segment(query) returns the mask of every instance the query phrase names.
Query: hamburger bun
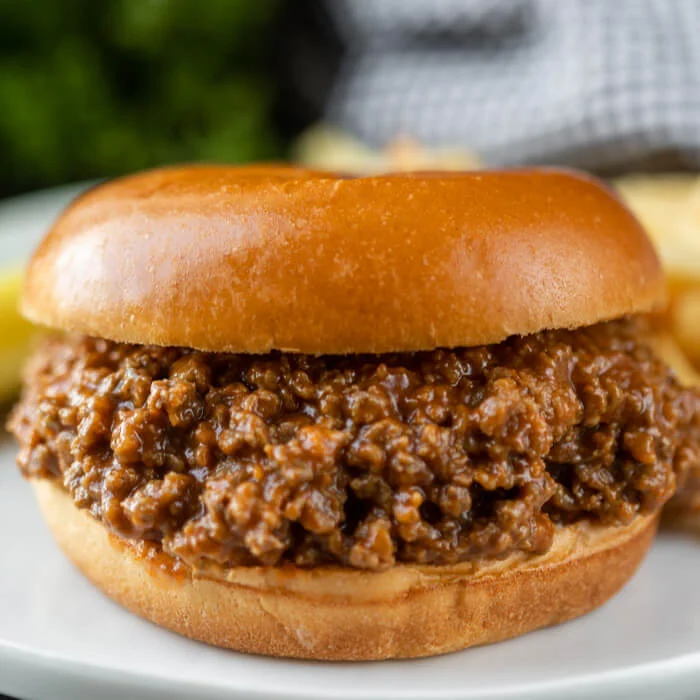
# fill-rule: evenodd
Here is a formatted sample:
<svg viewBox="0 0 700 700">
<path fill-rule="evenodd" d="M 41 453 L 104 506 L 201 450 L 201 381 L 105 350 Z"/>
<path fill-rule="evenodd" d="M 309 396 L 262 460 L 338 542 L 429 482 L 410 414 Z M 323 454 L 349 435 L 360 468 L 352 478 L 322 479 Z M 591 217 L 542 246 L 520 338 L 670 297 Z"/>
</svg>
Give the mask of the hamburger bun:
<svg viewBox="0 0 700 700">
<path fill-rule="evenodd" d="M 123 342 L 190 347 L 215 352 L 265 353 L 273 349 L 316 354 L 377 353 L 487 344 L 549 328 L 573 328 L 652 309 L 664 299 L 664 283 L 658 259 L 641 226 L 616 197 L 595 180 L 561 171 L 531 171 L 456 173 L 411 173 L 352 179 L 296 168 L 194 166 L 148 172 L 109 182 L 84 194 L 62 215 L 37 250 L 29 266 L 22 304 L 24 315 L 39 324 Z"/>
<path fill-rule="evenodd" d="M 167 555 L 141 550 L 112 535 L 85 511 L 78 510 L 65 491 L 48 480 L 32 483 L 40 508 L 59 546 L 88 579 L 111 598 L 138 615 L 181 634 L 206 643 L 245 652 L 306 659 L 355 661 L 429 656 L 507 639 L 536 629 L 573 619 L 602 605 L 628 581 L 644 557 L 656 532 L 657 516 L 639 516 L 625 527 L 603 527 L 584 522 L 558 529 L 553 546 L 546 554 L 534 557 L 518 553 L 499 560 L 477 560 L 450 566 L 399 565 L 379 573 L 336 567 L 301 569 L 293 567 L 239 567 L 226 570 L 171 573 Z"/>
</svg>

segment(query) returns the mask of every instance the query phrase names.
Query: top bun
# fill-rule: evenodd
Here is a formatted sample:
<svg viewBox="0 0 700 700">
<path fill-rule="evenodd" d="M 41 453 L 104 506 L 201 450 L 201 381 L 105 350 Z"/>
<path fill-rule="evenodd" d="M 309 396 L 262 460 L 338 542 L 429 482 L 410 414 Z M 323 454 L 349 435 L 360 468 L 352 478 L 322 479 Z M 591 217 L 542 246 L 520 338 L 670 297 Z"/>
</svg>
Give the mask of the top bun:
<svg viewBox="0 0 700 700">
<path fill-rule="evenodd" d="M 555 170 L 453 173 L 425 172 L 350 179 L 334 174 L 287 167 L 189 166 L 156 170 L 107 182 L 80 196 L 59 218 L 30 261 L 22 303 L 24 315 L 42 325 L 131 343 L 182 346 L 217 352 L 263 353 L 275 349 L 316 354 L 405 351 L 487 344 L 549 328 L 573 328 L 651 309 L 663 300 L 664 282 L 656 254 L 636 219 L 606 187 L 589 177 Z"/>
</svg>

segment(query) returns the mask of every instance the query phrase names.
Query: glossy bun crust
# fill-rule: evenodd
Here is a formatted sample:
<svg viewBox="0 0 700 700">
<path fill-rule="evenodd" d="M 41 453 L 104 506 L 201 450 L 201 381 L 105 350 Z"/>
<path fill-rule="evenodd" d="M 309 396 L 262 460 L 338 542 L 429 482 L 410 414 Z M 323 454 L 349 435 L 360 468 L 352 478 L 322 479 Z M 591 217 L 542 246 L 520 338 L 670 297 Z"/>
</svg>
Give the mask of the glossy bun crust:
<svg viewBox="0 0 700 700">
<path fill-rule="evenodd" d="M 613 194 L 593 179 L 562 171 L 534 171 L 400 174 L 352 179 L 321 172 L 282 167 L 189 166 L 152 171 L 108 182 L 83 194 L 62 215 L 37 250 L 29 266 L 22 306 L 27 318 L 46 326 L 132 343 L 185 346 L 204 350 L 261 353 L 276 349 L 316 354 L 404 351 L 495 343 L 510 335 L 587 325 L 654 307 L 663 298 L 663 280 L 657 257 L 638 222 Z"/>
<path fill-rule="evenodd" d="M 142 617 L 181 634 L 214 645 L 259 654 L 321 660 L 365 660 L 429 656 L 502 640 L 577 617 L 601 605 L 624 585 L 644 557 L 656 532 L 657 516 L 638 517 L 626 527 L 599 527 L 586 523 L 561 528 L 550 551 L 538 557 L 515 554 L 505 559 L 468 562 L 452 566 L 399 565 L 380 573 L 334 567 L 303 569 L 292 567 L 240 567 L 194 574 L 189 568 L 176 575 L 161 564 L 168 558 L 161 553 L 152 558 L 113 536 L 85 511 L 75 508 L 69 495 L 51 481 L 38 481 L 33 484 L 41 510 L 58 544 L 79 569 L 111 598 Z"/>
</svg>

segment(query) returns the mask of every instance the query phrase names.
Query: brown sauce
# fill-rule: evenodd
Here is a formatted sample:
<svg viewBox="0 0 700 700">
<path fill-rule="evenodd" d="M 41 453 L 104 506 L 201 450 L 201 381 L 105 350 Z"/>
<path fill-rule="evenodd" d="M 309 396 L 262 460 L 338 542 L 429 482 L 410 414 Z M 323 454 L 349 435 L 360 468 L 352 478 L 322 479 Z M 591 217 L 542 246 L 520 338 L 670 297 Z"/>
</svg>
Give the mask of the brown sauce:
<svg viewBox="0 0 700 700">
<path fill-rule="evenodd" d="M 226 355 L 74 337 L 48 340 L 28 368 L 23 398 L 9 424 L 21 444 L 18 463 L 25 476 L 59 479 L 78 507 L 88 509 L 118 536 L 162 544 L 162 551 L 192 565 L 206 561 L 224 565 L 337 564 L 364 569 L 383 569 L 397 562 L 449 564 L 475 557 L 504 555 L 515 550 L 537 553 L 548 550 L 556 523 L 587 519 L 613 524 L 628 523 L 637 513 L 657 512 L 673 493 L 677 479 L 698 456 L 697 395 L 681 388 L 671 373 L 639 339 L 635 322 L 621 321 L 573 331 L 546 332 L 485 347 L 378 356 Z"/>
</svg>

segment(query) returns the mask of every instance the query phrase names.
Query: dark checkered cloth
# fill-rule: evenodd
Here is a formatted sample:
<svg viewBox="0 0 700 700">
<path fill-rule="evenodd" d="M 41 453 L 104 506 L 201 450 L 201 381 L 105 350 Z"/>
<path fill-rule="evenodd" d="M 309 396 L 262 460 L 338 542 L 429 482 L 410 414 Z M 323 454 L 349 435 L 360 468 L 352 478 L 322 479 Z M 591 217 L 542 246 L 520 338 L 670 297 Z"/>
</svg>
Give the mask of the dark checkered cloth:
<svg viewBox="0 0 700 700">
<path fill-rule="evenodd" d="M 399 134 L 409 134 L 430 145 L 457 145 L 478 151 L 489 164 L 554 163 L 603 170 L 645 163 L 672 161 L 691 167 L 700 165 L 700 0 L 326 0 L 326 7 L 347 49 L 327 107 L 326 118 L 378 147 Z"/>
</svg>

